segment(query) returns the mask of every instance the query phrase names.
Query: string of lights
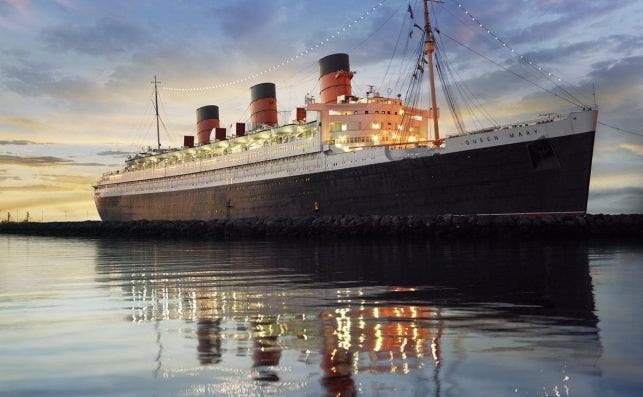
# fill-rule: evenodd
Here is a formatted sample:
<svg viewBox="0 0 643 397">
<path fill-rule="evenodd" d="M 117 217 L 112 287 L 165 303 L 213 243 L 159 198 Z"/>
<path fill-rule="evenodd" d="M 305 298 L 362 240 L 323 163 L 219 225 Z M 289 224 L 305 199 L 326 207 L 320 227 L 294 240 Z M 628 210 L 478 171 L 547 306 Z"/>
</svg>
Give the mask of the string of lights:
<svg viewBox="0 0 643 397">
<path fill-rule="evenodd" d="M 222 88 L 239 84 L 258 77 L 275 71 L 321 48 L 359 23 L 363 21 L 384 5 L 387 0 L 381 0 L 375 5 L 350 22 L 339 28 L 334 32 L 318 42 L 290 57 L 284 59 L 280 62 L 271 65 L 267 68 L 261 71 L 249 74 L 243 77 L 237 79 L 201 87 L 184 88 L 170 87 L 160 87 L 167 91 L 183 92 L 200 91 Z"/>
<path fill-rule="evenodd" d="M 553 73 L 517 51 L 506 41 L 501 38 L 492 30 L 481 22 L 480 19 L 475 16 L 461 4 L 457 2 L 458 9 L 462 10 L 467 16 L 483 30 L 490 35 L 504 47 L 508 49 L 515 56 L 545 76 L 560 89 L 573 99 L 579 105 L 584 106 L 584 103 L 563 87 L 559 86 L 556 82 L 564 82 L 563 78 L 554 74 Z"/>
</svg>

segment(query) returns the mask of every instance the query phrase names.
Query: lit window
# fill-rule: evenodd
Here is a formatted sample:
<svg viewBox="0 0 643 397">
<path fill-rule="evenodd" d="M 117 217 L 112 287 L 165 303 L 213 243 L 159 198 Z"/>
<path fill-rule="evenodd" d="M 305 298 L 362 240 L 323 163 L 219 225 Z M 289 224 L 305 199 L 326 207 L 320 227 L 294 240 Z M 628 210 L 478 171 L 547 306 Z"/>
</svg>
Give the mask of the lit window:
<svg viewBox="0 0 643 397">
<path fill-rule="evenodd" d="M 381 123 L 377 122 L 372 122 L 371 127 L 373 129 L 381 129 Z"/>
<path fill-rule="evenodd" d="M 346 123 L 342 123 L 341 126 L 341 131 L 347 131 L 347 125 Z"/>
<path fill-rule="evenodd" d="M 328 114 L 331 115 L 341 115 L 341 112 L 340 112 L 336 110 L 331 109 Z"/>
<path fill-rule="evenodd" d="M 423 117 L 420 115 L 414 115 L 410 117 L 414 120 L 421 121 L 422 121 Z"/>
</svg>

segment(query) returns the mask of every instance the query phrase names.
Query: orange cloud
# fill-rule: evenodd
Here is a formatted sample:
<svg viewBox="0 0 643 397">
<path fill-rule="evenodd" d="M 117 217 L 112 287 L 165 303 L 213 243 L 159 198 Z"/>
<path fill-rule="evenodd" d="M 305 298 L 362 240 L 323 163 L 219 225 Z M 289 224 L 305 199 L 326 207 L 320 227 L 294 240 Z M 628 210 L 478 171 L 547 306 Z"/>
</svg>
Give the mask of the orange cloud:
<svg viewBox="0 0 643 397">
<path fill-rule="evenodd" d="M 619 144 L 618 146 L 623 149 L 638 155 L 643 156 L 643 145 L 637 144 Z"/>
</svg>

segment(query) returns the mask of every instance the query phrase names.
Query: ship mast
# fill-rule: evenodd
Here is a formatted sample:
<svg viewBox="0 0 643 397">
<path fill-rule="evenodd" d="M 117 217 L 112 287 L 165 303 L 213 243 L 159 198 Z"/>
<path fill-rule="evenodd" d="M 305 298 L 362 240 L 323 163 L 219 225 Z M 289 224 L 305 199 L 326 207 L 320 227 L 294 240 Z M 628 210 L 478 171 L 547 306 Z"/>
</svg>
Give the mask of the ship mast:
<svg viewBox="0 0 643 397">
<path fill-rule="evenodd" d="M 426 55 L 429 66 L 429 82 L 431 98 L 431 106 L 434 129 L 434 140 L 432 141 L 434 145 L 438 146 L 442 144 L 444 140 L 440 138 L 439 134 L 438 115 L 435 84 L 435 80 L 433 60 L 433 55 L 436 46 L 430 22 L 428 2 L 434 0 L 423 0 L 424 8 L 425 30 L 425 47 L 424 54 Z"/>
<path fill-rule="evenodd" d="M 161 82 L 157 80 L 156 75 L 154 76 L 154 80 L 152 83 L 154 84 L 155 100 L 155 105 L 156 120 L 157 142 L 157 148 L 160 152 L 161 145 L 160 140 L 159 121 L 158 100 L 158 86 Z"/>
</svg>

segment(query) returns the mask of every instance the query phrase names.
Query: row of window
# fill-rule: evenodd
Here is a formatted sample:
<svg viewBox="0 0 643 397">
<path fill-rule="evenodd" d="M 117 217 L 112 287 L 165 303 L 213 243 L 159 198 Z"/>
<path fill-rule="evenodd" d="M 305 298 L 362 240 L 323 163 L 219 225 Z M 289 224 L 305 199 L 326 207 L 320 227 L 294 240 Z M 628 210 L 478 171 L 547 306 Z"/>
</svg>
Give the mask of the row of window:
<svg viewBox="0 0 643 397">
<path fill-rule="evenodd" d="M 186 188 L 194 188 L 214 184 L 226 184 L 241 183 L 246 181 L 260 179 L 266 176 L 274 178 L 290 176 L 292 172 L 314 172 L 322 170 L 324 166 L 323 158 L 318 157 L 314 160 L 305 161 L 297 167 L 293 168 L 293 162 L 289 159 L 274 160 L 270 166 L 266 164 L 250 164 L 237 167 L 235 175 L 229 175 L 233 172 L 223 170 L 201 172 L 194 174 L 175 176 L 131 183 L 122 183 L 104 189 L 104 193 L 119 194 L 125 194 L 134 190 L 141 192 L 152 192 Z M 331 163 L 332 167 L 344 166 L 359 163 L 360 159 L 351 156 L 343 161 Z M 376 159 L 372 155 L 368 157 L 360 156 L 362 162 Z"/>
<path fill-rule="evenodd" d="M 348 116 L 352 115 L 369 114 L 369 110 L 365 110 L 362 114 L 361 112 L 356 110 L 354 111 L 343 111 L 329 110 L 329 115 L 332 116 L 343 115 Z M 391 111 L 380 110 L 376 110 L 371 113 L 376 114 L 387 114 L 391 115 Z M 398 113 L 399 112 L 395 111 L 394 110 L 393 115 L 397 115 Z M 403 115 L 403 112 L 399 113 Z"/>
<path fill-rule="evenodd" d="M 276 147 L 267 147 L 252 151 L 242 153 L 230 154 L 224 158 L 210 159 L 205 159 L 199 162 L 192 161 L 174 164 L 169 164 L 159 163 L 150 168 L 137 170 L 135 174 L 123 174 L 122 181 L 128 181 L 146 179 L 165 176 L 167 172 L 174 173 L 197 172 L 202 170 L 212 164 L 222 165 L 218 168 L 225 168 L 263 159 L 268 159 L 276 155 L 282 156 L 289 153 L 298 154 L 303 150 L 312 149 L 318 145 L 317 140 L 310 140 L 302 142 L 293 142 L 293 144 Z"/>
</svg>

